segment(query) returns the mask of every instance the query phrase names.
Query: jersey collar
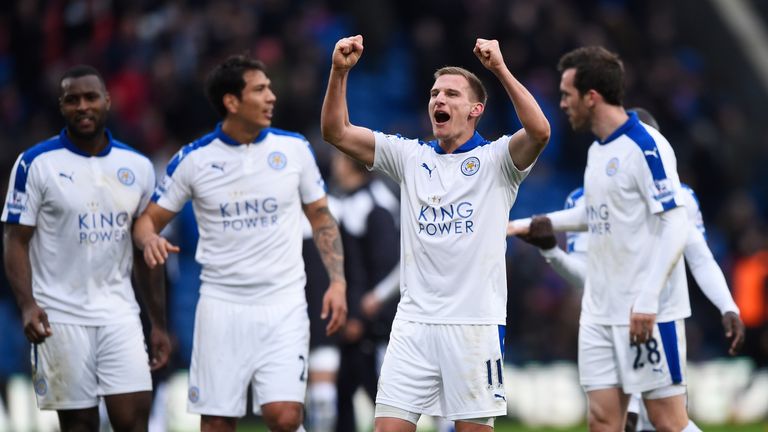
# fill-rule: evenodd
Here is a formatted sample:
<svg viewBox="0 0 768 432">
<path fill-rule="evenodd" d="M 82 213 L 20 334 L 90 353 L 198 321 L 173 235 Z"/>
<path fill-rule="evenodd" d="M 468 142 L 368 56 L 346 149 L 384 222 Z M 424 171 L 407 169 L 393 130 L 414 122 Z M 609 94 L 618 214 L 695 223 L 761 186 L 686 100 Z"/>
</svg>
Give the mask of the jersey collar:
<svg viewBox="0 0 768 432">
<path fill-rule="evenodd" d="M 453 152 L 454 154 L 459 153 L 463 153 L 468 152 L 478 147 L 488 143 L 476 130 L 472 137 L 466 142 Z M 438 154 L 446 154 L 445 150 L 440 146 L 438 140 L 433 140 L 428 143 L 435 151 Z"/>
<path fill-rule="evenodd" d="M 614 140 L 620 136 L 625 134 L 631 129 L 639 123 L 637 115 L 634 111 L 627 114 L 629 116 L 628 120 L 611 134 L 604 140 L 597 140 L 599 144 L 604 145 Z"/>
<path fill-rule="evenodd" d="M 82 150 L 73 143 L 69 138 L 67 134 L 67 129 L 66 127 L 61 130 L 59 137 L 60 141 L 65 148 L 76 154 L 87 157 L 95 156 L 96 157 L 101 157 L 105 156 L 109 154 L 113 145 L 113 138 L 111 132 L 105 128 L 105 133 L 107 137 L 108 141 L 106 146 L 98 154 L 93 155 Z"/>
<path fill-rule="evenodd" d="M 220 121 L 216 126 L 214 133 L 216 137 L 226 144 L 233 146 L 238 146 L 241 144 L 233 138 L 226 134 L 222 129 L 222 124 Z M 263 128 L 259 133 L 253 142 L 254 143 L 258 143 L 264 140 L 269 132 L 269 128 Z"/>
</svg>

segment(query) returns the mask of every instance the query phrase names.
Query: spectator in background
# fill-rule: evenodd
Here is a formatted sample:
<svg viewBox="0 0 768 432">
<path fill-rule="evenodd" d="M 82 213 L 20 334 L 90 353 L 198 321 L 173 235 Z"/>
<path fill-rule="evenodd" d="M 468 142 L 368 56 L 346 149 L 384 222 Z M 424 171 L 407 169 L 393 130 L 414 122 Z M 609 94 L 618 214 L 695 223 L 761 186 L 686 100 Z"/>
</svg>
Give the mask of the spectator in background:
<svg viewBox="0 0 768 432">
<path fill-rule="evenodd" d="M 357 426 L 352 397 L 361 388 L 375 401 L 381 362 L 395 313 L 396 302 L 389 301 L 397 292 L 399 278 L 392 280 L 391 273 L 398 277 L 400 252 L 398 227 L 399 205 L 398 199 L 381 180 L 376 179 L 367 168 L 340 152 L 335 152 L 332 162 L 333 178 L 341 193 L 339 198 L 342 216 L 340 225 L 345 243 L 345 269 L 349 286 L 349 317 L 340 341 L 341 353 L 340 370 L 345 372 L 338 376 L 338 417 L 336 432 L 354 431 Z M 387 286 L 389 299 L 380 299 L 374 294 L 383 281 Z"/>
</svg>

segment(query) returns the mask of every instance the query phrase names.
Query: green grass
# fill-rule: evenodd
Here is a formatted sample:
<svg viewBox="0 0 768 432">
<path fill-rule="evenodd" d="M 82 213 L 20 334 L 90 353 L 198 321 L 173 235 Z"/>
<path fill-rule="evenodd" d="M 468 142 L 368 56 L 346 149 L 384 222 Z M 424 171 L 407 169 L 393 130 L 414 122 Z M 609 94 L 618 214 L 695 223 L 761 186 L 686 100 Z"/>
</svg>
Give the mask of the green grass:
<svg viewBox="0 0 768 432">
<path fill-rule="evenodd" d="M 498 432 L 586 432 L 588 428 L 584 425 L 572 428 L 561 429 L 549 428 L 533 428 L 525 426 L 511 420 L 504 420 L 502 421 L 497 421 L 495 430 Z M 768 432 L 768 423 L 760 423 L 762 424 L 742 425 L 718 425 L 714 426 L 708 425 L 698 425 L 704 432 Z M 267 432 L 266 427 L 262 424 L 250 422 L 241 424 L 238 428 L 238 431 L 247 432 Z"/>
</svg>

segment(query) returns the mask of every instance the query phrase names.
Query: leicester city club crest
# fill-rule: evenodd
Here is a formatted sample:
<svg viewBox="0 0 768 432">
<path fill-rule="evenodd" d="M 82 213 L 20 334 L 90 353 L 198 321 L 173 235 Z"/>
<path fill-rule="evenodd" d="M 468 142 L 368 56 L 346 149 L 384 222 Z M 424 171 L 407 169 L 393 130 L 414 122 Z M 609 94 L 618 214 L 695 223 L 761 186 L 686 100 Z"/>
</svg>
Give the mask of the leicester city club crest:
<svg viewBox="0 0 768 432">
<path fill-rule="evenodd" d="M 133 172 L 128 168 L 123 167 L 123 168 L 118 169 L 117 173 L 117 177 L 120 182 L 125 185 L 128 186 L 132 185 L 135 181 L 135 176 Z"/>
<path fill-rule="evenodd" d="M 45 379 L 43 378 L 39 378 L 34 381 L 34 389 L 36 394 L 40 396 L 44 396 L 47 392 L 47 384 Z"/>
<path fill-rule="evenodd" d="M 190 402 L 195 403 L 199 401 L 199 388 L 195 386 L 191 386 L 188 391 L 188 398 Z"/>
<path fill-rule="evenodd" d="M 619 168 L 619 159 L 615 157 L 609 160 L 606 166 L 606 173 L 608 176 L 612 176 L 616 174 Z"/>
<path fill-rule="evenodd" d="M 285 167 L 287 163 L 287 159 L 284 153 L 277 151 L 269 154 L 268 159 L 268 163 L 270 167 L 276 170 L 281 170 Z"/>
<path fill-rule="evenodd" d="M 480 160 L 476 157 L 470 157 L 463 161 L 461 165 L 461 172 L 466 176 L 471 176 L 475 174 L 479 170 L 480 166 Z"/>
</svg>

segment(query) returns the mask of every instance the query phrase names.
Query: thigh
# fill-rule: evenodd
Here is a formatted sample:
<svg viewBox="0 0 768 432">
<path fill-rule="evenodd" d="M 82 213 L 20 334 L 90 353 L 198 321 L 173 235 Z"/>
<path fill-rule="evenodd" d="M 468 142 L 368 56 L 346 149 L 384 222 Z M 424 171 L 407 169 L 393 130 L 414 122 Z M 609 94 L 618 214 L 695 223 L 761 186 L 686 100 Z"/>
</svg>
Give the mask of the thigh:
<svg viewBox="0 0 768 432">
<path fill-rule="evenodd" d="M 619 360 L 621 378 L 624 391 L 628 393 L 634 393 L 643 392 L 645 398 L 649 398 L 647 392 L 658 390 L 664 392 L 666 387 L 683 385 L 686 362 L 686 348 L 684 324 L 683 320 L 655 324 L 652 337 L 645 344 L 631 344 L 629 340 L 629 326 L 614 326 L 613 330 L 617 356 Z"/>
<path fill-rule="evenodd" d="M 96 327 L 96 361 L 100 395 L 114 395 L 141 392 L 148 392 L 152 390 L 152 383 L 147 350 L 140 320 L 137 316 L 135 319 L 124 323 Z"/>
<path fill-rule="evenodd" d="M 309 320 L 305 304 L 297 305 L 275 305 L 258 311 L 267 321 L 263 324 L 265 332 L 256 353 L 255 370 L 251 378 L 253 393 L 253 411 L 257 414 L 261 411 L 260 406 L 277 402 L 297 402 L 303 404 L 305 399 L 309 362 Z"/>
<path fill-rule="evenodd" d="M 581 384 L 586 391 L 619 386 L 620 382 L 619 370 L 615 353 L 613 335 L 610 326 L 594 324 L 581 324 L 579 328 L 578 351 L 578 367 Z"/>
<path fill-rule="evenodd" d="M 588 422 L 590 430 L 623 430 L 625 421 L 625 416 L 629 400 L 629 395 L 625 394 L 620 387 L 614 387 L 587 391 L 588 405 Z"/>
<path fill-rule="evenodd" d="M 439 407 L 439 397 L 441 385 L 439 366 L 437 359 L 436 344 L 432 335 L 433 325 L 405 321 L 396 319 L 393 323 L 390 339 L 384 358 L 380 375 L 376 400 L 377 407 L 380 404 L 397 408 L 409 412 L 423 414 L 441 414 Z"/>
<path fill-rule="evenodd" d="M 98 387 L 96 375 L 95 344 L 95 332 L 93 327 L 55 323 L 51 323 L 52 335 L 40 344 L 33 345 L 31 355 L 34 386 L 38 404 L 41 409 L 56 410 L 76 410 L 98 406 Z"/>
<path fill-rule="evenodd" d="M 254 369 L 252 355 L 253 350 L 261 349 L 259 342 L 259 334 L 253 334 L 250 322 L 254 317 L 249 317 L 246 305 L 240 305 L 204 296 L 200 296 L 196 312 L 193 347 L 190 369 L 188 396 L 188 411 L 197 414 L 221 417 L 240 417 L 245 415 L 247 386 Z"/>
<path fill-rule="evenodd" d="M 437 349 L 443 386 L 441 400 L 443 407 L 443 416 L 450 420 L 478 419 L 506 415 L 506 392 L 504 384 L 502 346 L 504 326 L 494 325 L 438 325 Z"/>
</svg>

